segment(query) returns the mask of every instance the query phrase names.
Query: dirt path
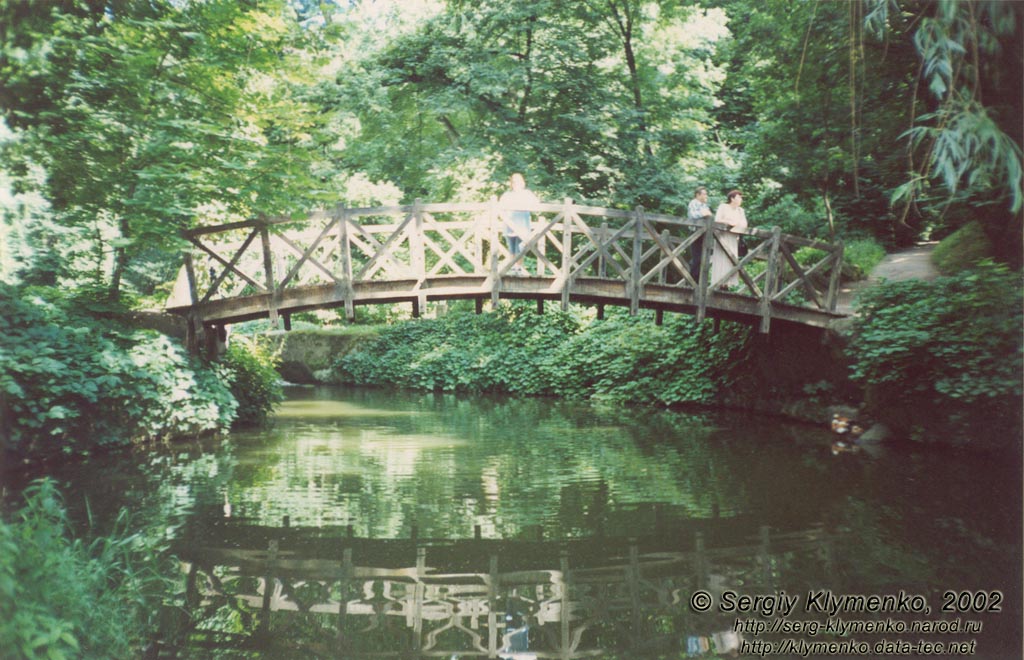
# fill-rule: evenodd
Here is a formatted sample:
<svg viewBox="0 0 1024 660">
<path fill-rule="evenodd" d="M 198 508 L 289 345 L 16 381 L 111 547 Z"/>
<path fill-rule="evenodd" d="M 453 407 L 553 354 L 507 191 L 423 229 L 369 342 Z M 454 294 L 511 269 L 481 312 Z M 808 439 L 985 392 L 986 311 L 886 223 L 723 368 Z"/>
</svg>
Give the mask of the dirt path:
<svg viewBox="0 0 1024 660">
<path fill-rule="evenodd" d="M 889 254 L 874 268 L 867 279 L 862 281 L 847 283 L 841 287 L 837 307 L 838 312 L 848 314 L 853 313 L 853 301 L 859 291 L 876 284 L 881 280 L 898 281 L 917 279 L 931 281 L 940 275 L 931 262 L 931 254 L 937 243 L 922 243 L 910 248 Z"/>
</svg>

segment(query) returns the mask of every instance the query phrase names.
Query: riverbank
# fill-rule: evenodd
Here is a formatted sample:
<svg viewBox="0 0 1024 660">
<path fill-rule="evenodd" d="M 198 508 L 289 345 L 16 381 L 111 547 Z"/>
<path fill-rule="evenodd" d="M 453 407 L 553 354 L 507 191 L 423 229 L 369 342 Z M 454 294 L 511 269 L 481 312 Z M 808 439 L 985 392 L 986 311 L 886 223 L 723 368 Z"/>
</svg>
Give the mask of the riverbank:
<svg viewBox="0 0 1024 660">
<path fill-rule="evenodd" d="M 275 336 L 297 382 L 362 385 L 459 392 L 492 392 L 599 400 L 667 408 L 696 405 L 745 410 L 817 424 L 828 424 L 837 409 L 866 428 L 877 423 L 899 437 L 991 448 L 1004 446 L 1019 436 L 1020 319 L 1022 315 L 1017 277 L 1005 267 L 984 261 L 953 277 L 940 277 L 930 262 L 931 244 L 887 256 L 863 285 L 846 288 L 844 302 L 854 313 L 825 332 L 790 324 L 775 324 L 767 336 L 741 324 L 708 321 L 700 324 L 686 315 L 666 315 L 661 327 L 647 311 L 635 317 L 616 309 L 600 322 L 586 307 L 537 315 L 529 305 L 506 305 L 482 315 L 457 308 L 442 316 L 359 330 L 357 335 L 292 332 Z"/>
</svg>

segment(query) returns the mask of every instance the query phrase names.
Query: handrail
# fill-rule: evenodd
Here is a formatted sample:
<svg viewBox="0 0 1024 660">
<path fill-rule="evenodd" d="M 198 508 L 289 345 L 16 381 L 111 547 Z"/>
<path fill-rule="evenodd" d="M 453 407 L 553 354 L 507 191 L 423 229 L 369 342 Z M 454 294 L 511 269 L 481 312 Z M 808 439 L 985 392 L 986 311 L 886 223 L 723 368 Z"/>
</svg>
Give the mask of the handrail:
<svg viewBox="0 0 1024 660">
<path fill-rule="evenodd" d="M 710 219 L 697 221 L 638 208 L 630 210 L 575 204 L 572 200 L 526 204 L 534 225 L 523 241 L 523 253 L 513 256 L 505 244 L 501 205 L 494 199 L 487 202 L 431 203 L 420 200 L 404 205 L 350 208 L 341 205 L 311 213 L 304 218 L 266 217 L 188 230 L 182 235 L 194 247 L 167 307 L 180 310 L 238 298 L 264 296 L 268 316 L 275 319 L 278 302 L 303 287 L 330 286 L 337 292 L 323 304 L 337 304 L 341 298 L 351 319 L 354 303 L 411 299 L 419 310 L 430 298 L 467 297 L 497 301 L 513 280 L 526 287 L 521 271 L 528 264 L 537 295 L 558 298 L 565 307 L 573 297 L 618 300 L 635 314 L 640 307 L 663 304 L 673 292 L 702 319 L 708 307 L 740 307 L 742 298 L 757 304 L 744 313 L 759 315 L 761 332 L 767 332 L 774 309 L 785 306 L 835 314 L 843 245 L 784 234 L 776 228 L 747 228 L 730 232 L 746 241 L 749 252 L 743 258 L 722 250 L 722 240 L 729 228 Z M 404 296 L 375 293 L 376 299 L 356 299 L 368 284 L 408 282 Z M 727 272 L 712 271 L 709 261 L 713 255 L 729 255 Z M 697 277 L 691 271 L 691 248 L 705 256 Z M 804 247 L 822 252 L 808 260 L 795 254 Z M 600 281 L 611 294 L 594 293 Z M 316 305 L 304 300 L 304 308 Z"/>
</svg>

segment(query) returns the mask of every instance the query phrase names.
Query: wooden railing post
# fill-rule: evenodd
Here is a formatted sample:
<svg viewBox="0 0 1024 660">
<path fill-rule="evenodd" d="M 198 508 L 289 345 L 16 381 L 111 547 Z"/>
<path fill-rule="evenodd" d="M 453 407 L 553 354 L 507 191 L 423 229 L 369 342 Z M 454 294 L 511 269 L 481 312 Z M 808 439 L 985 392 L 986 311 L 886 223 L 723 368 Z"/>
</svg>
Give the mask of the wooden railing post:
<svg viewBox="0 0 1024 660">
<path fill-rule="evenodd" d="M 600 229 L 598 235 L 598 242 L 601 249 L 599 249 L 598 262 L 598 277 L 602 278 L 606 278 L 606 265 L 604 253 L 604 249 L 608 242 L 607 238 L 609 234 L 608 224 L 605 220 L 600 226 Z"/>
<path fill-rule="evenodd" d="M 497 309 L 499 302 L 499 296 L 501 285 L 501 280 L 499 272 L 499 261 L 493 247 L 491 253 L 490 267 L 491 275 L 491 298 L 492 310 Z"/>
<path fill-rule="evenodd" d="M 835 312 L 837 307 L 838 299 L 838 295 L 844 256 L 844 243 L 840 238 L 835 245 L 834 248 L 832 271 L 830 275 L 829 287 L 827 295 L 826 304 L 828 311 Z"/>
<path fill-rule="evenodd" d="M 265 277 L 265 285 L 269 295 L 268 304 L 268 314 L 270 325 L 277 329 L 278 324 L 278 311 L 279 293 L 275 288 L 275 282 L 272 250 L 270 242 L 269 230 L 264 223 L 260 228 L 260 234 L 262 246 L 264 275 Z"/>
<path fill-rule="evenodd" d="M 426 277 L 424 228 L 421 198 L 416 198 L 413 207 L 413 231 L 410 237 L 411 265 L 417 281 L 416 288 L 416 297 L 413 316 L 418 318 L 426 309 L 426 293 L 423 287 Z"/>
<path fill-rule="evenodd" d="M 192 254 L 189 252 L 184 252 L 184 266 L 185 266 L 189 295 L 189 301 L 190 305 L 195 305 L 199 300 L 197 289 L 197 283 Z"/>
<path fill-rule="evenodd" d="M 772 298 L 775 291 L 775 285 L 779 270 L 779 259 L 781 239 L 781 230 L 780 226 L 773 226 L 772 231 L 771 244 L 768 257 L 766 274 L 760 304 L 760 310 L 761 318 L 759 331 L 766 334 L 770 328 Z"/>
<path fill-rule="evenodd" d="M 704 231 L 701 247 L 701 260 L 698 283 L 696 294 L 697 312 L 697 321 L 702 322 L 705 317 L 707 300 L 709 291 L 709 284 L 711 260 L 714 250 L 714 217 L 709 215 L 703 220 Z"/>
<path fill-rule="evenodd" d="M 639 303 L 641 294 L 642 264 L 642 235 L 644 211 L 643 206 L 636 206 L 634 213 L 633 221 L 634 227 L 632 261 L 632 267 L 630 273 L 631 280 L 629 288 L 630 300 L 630 315 L 636 315 L 639 310 Z"/>
<path fill-rule="evenodd" d="M 341 280 L 342 284 L 346 319 L 350 322 L 354 322 L 354 301 L 353 274 L 351 256 L 351 242 L 349 234 L 349 213 L 347 208 L 342 205 L 337 208 L 336 212 L 339 224 L 339 228 Z"/>
<path fill-rule="evenodd" d="M 567 312 L 569 305 L 569 299 L 572 282 L 570 275 L 574 262 L 572 251 L 572 227 L 573 223 L 572 212 L 572 200 L 566 197 L 563 202 L 563 215 L 562 262 L 561 266 L 563 282 L 561 294 L 561 309 Z"/>
</svg>

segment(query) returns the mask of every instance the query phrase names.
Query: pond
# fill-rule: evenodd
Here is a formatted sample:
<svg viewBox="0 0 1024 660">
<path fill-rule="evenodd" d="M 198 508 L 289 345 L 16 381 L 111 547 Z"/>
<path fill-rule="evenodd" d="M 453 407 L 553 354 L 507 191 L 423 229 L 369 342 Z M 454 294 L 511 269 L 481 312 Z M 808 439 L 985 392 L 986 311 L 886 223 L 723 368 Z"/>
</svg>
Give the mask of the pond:
<svg viewBox="0 0 1024 660">
<path fill-rule="evenodd" d="M 829 430 L 741 412 L 666 412 L 558 401 L 295 387 L 269 429 L 112 456 L 48 469 L 60 483 L 73 516 L 101 526 L 127 507 L 135 524 L 167 537 L 182 563 L 182 599 L 192 616 L 180 657 L 678 658 L 734 651 L 744 654 L 867 656 L 943 651 L 985 658 L 1020 657 L 1021 458 L 893 443 L 869 452 L 833 454 Z M 15 487 L 33 475 L 10 477 Z"/>
</svg>

